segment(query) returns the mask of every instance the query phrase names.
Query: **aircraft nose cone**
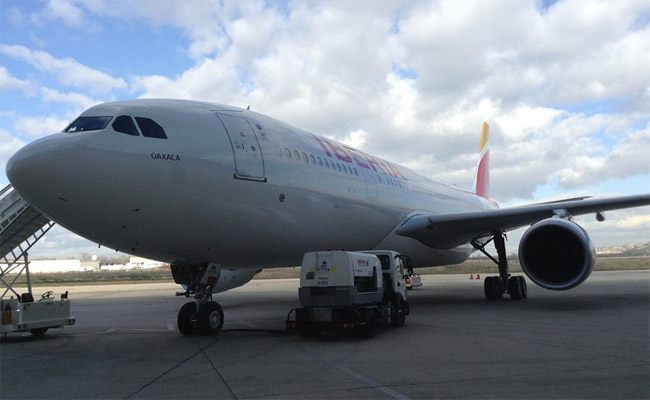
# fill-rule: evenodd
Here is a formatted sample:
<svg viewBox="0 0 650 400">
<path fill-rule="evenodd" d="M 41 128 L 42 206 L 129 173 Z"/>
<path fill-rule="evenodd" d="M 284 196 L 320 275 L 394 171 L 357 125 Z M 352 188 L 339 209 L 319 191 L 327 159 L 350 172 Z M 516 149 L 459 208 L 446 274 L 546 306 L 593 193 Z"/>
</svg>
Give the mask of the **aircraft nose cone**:
<svg viewBox="0 0 650 400">
<path fill-rule="evenodd" d="M 36 141 L 23 147 L 10 158 L 6 166 L 6 175 L 13 186 L 26 201 L 37 206 L 44 194 L 52 193 L 55 189 L 56 183 L 61 176 L 61 167 L 65 160 L 70 158 L 62 145 L 59 135 L 54 135 Z"/>
<path fill-rule="evenodd" d="M 16 190 L 22 191 L 18 188 L 22 188 L 28 186 L 33 182 L 38 166 L 38 156 L 40 152 L 40 147 L 35 143 L 27 145 L 11 156 L 6 165 L 6 174 L 9 180 Z"/>
</svg>

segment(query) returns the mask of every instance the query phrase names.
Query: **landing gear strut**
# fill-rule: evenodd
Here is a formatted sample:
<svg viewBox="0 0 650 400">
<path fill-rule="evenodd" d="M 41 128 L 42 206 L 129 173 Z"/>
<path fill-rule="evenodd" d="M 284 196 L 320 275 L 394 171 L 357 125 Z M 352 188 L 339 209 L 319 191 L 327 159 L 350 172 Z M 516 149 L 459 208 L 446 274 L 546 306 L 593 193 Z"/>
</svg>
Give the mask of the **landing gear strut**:
<svg viewBox="0 0 650 400">
<path fill-rule="evenodd" d="M 497 232 L 485 243 L 480 245 L 477 241 L 472 241 L 472 245 L 497 264 L 499 271 L 499 276 L 487 277 L 484 281 L 484 289 L 485 295 L 488 300 L 494 300 L 502 298 L 504 293 L 509 293 L 511 300 L 517 300 L 527 298 L 527 287 L 526 282 L 523 276 L 511 276 L 508 271 L 508 264 L 506 254 L 504 236 L 506 235 L 502 232 Z M 494 245 L 497 251 L 498 260 L 485 251 L 485 247 L 490 241 L 494 241 Z"/>
<path fill-rule="evenodd" d="M 184 335 L 192 335 L 199 334 L 207 336 L 217 335 L 222 329 L 224 321 L 224 316 L 222 308 L 220 304 L 212 300 L 212 286 L 219 274 L 219 267 L 212 264 L 209 264 L 204 267 L 199 267 L 185 268 L 176 266 L 172 266 L 172 270 L 176 282 L 184 285 L 186 291 L 176 293 L 177 296 L 193 297 L 196 300 L 184 304 L 179 311 L 177 319 L 177 325 L 180 332 Z"/>
</svg>

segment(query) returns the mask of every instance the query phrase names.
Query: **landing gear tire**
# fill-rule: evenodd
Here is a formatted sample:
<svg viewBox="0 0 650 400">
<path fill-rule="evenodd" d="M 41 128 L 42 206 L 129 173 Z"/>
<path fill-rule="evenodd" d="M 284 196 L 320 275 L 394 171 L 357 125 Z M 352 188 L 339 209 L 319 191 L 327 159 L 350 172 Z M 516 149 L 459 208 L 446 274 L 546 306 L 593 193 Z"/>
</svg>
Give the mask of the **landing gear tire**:
<svg viewBox="0 0 650 400">
<path fill-rule="evenodd" d="M 485 297 L 489 300 L 494 300 L 502 298 L 502 294 L 500 282 L 500 277 L 487 277 L 484 281 L 484 289 Z"/>
<path fill-rule="evenodd" d="M 364 338 L 371 338 L 375 336 L 377 331 L 377 316 L 375 310 L 370 310 L 367 314 L 367 320 L 365 325 L 360 326 L 357 330 L 357 336 Z"/>
<path fill-rule="evenodd" d="M 178 330 L 184 335 L 194 335 L 198 333 L 197 320 L 197 311 L 196 302 L 188 302 L 182 306 L 178 314 L 177 321 Z"/>
<path fill-rule="evenodd" d="M 521 286 L 522 299 L 528 298 L 527 297 L 527 285 L 526 281 L 524 277 L 519 277 L 520 279 L 520 288 Z"/>
<path fill-rule="evenodd" d="M 508 281 L 508 292 L 512 300 L 518 300 L 522 298 L 521 288 L 520 284 L 519 277 L 510 277 Z"/>
<path fill-rule="evenodd" d="M 34 337 L 43 337 L 48 330 L 50 328 L 33 328 L 35 329 L 31 329 L 30 332 Z"/>
<path fill-rule="evenodd" d="M 508 291 L 510 295 L 513 300 L 523 299 L 527 297 L 527 285 L 525 280 L 523 276 L 516 276 L 510 278 L 508 282 Z"/>
<path fill-rule="evenodd" d="M 222 308 L 217 302 L 209 301 L 200 306 L 197 315 L 197 323 L 198 331 L 201 335 L 210 336 L 217 335 L 222 329 L 224 321 L 224 317 Z"/>
</svg>

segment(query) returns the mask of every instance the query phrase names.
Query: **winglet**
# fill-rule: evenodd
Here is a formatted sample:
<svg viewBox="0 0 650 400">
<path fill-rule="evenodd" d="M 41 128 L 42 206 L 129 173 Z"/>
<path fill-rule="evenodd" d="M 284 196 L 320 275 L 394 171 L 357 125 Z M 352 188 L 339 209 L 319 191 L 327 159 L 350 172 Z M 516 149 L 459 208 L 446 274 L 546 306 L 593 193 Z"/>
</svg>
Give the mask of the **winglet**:
<svg viewBox="0 0 650 400">
<path fill-rule="evenodd" d="M 489 125 L 484 121 L 482 128 L 481 138 L 479 147 L 475 180 L 472 189 L 473 192 L 482 197 L 489 198 Z"/>
</svg>

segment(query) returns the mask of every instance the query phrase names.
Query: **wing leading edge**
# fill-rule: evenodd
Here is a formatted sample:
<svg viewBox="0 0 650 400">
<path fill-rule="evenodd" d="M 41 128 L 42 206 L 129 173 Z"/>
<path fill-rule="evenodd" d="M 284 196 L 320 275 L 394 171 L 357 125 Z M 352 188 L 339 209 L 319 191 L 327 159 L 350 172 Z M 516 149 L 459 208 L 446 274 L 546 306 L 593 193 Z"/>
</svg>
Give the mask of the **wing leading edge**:
<svg viewBox="0 0 650 400">
<path fill-rule="evenodd" d="M 432 248 L 441 249 L 448 249 L 468 243 L 474 239 L 491 236 L 497 233 L 505 232 L 555 216 L 565 218 L 575 215 L 581 215 L 619 209 L 650 205 L 650 194 L 610 198 L 566 201 L 548 203 L 542 203 L 502 209 L 440 214 L 421 215 L 411 218 L 395 232 L 399 235 L 415 239 Z"/>
</svg>

